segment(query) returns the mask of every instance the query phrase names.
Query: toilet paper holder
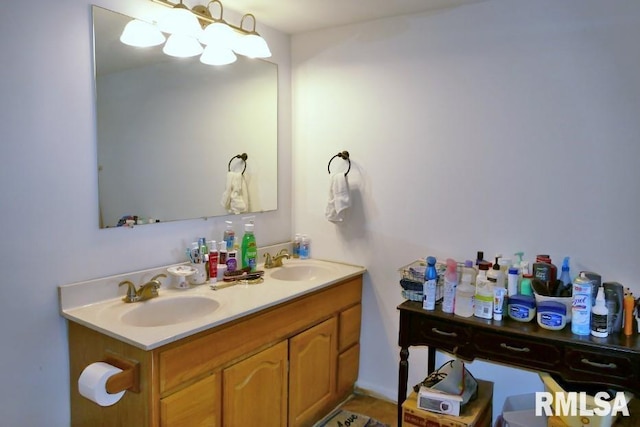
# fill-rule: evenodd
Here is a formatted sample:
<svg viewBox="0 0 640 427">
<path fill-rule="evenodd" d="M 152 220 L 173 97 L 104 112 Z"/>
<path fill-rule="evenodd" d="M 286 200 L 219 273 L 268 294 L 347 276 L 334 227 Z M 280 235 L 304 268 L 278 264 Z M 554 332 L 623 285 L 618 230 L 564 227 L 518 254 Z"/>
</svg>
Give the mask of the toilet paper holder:
<svg viewBox="0 0 640 427">
<path fill-rule="evenodd" d="M 128 359 L 115 355 L 107 355 L 103 361 L 122 370 L 122 372 L 114 375 L 107 380 L 106 387 L 107 392 L 111 394 L 115 394 L 125 390 L 137 393 L 140 393 L 140 366 L 139 362 Z"/>
</svg>

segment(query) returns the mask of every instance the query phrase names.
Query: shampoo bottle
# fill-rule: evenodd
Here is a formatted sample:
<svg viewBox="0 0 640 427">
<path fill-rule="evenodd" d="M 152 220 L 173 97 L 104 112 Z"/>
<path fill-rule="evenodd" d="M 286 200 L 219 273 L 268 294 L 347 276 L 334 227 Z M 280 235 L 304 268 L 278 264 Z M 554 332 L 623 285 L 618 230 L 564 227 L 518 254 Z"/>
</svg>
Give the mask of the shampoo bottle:
<svg viewBox="0 0 640 427">
<path fill-rule="evenodd" d="M 257 250 L 257 246 L 255 237 L 254 232 L 254 223 L 246 223 L 245 226 L 245 233 L 242 240 L 241 252 L 242 256 L 242 268 L 250 267 L 252 272 L 256 271 Z"/>
</svg>

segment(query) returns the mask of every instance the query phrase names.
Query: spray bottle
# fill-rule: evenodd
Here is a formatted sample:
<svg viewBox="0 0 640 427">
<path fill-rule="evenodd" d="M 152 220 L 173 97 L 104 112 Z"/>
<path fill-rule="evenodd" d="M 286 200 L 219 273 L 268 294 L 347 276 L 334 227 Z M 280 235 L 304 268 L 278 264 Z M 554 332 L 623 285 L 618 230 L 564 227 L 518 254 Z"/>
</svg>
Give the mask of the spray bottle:
<svg viewBox="0 0 640 427">
<path fill-rule="evenodd" d="M 423 285 L 423 309 L 428 310 L 435 310 L 436 296 L 437 278 L 438 280 L 437 272 L 435 267 L 436 261 L 435 257 L 430 256 L 426 258 L 427 263 L 427 267 L 425 273 L 425 281 Z"/>
<path fill-rule="evenodd" d="M 561 273 L 559 279 L 560 282 L 558 288 L 557 293 L 556 291 L 557 296 L 570 296 L 571 292 L 572 282 L 570 276 L 570 267 L 569 265 L 570 257 L 564 257 L 561 269 Z"/>
<path fill-rule="evenodd" d="M 450 258 L 446 260 L 446 271 L 444 277 L 444 290 L 442 311 L 446 313 L 454 313 L 456 290 L 458 283 L 457 262 Z"/>
</svg>

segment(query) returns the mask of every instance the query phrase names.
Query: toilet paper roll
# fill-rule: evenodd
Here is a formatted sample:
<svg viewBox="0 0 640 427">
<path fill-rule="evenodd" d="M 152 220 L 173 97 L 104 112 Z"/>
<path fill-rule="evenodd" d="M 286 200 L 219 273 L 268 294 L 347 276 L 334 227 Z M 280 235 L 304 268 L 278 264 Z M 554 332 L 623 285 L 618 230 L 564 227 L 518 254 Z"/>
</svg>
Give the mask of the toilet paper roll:
<svg viewBox="0 0 640 427">
<path fill-rule="evenodd" d="M 101 406 L 110 406 L 116 403 L 121 399 L 125 391 L 114 394 L 107 393 L 106 386 L 107 380 L 115 374 L 122 372 L 121 369 L 104 362 L 96 362 L 87 366 L 82 372 L 78 380 L 79 393 L 86 398 L 96 403 Z"/>
</svg>

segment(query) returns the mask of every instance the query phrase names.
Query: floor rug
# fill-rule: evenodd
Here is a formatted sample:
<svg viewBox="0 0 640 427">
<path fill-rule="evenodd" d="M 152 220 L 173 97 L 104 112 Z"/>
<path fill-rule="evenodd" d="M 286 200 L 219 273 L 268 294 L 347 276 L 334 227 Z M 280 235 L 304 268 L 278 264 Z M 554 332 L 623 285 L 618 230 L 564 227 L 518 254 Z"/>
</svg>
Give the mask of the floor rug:
<svg viewBox="0 0 640 427">
<path fill-rule="evenodd" d="M 338 410 L 326 419 L 316 425 L 315 427 L 389 427 L 388 425 L 380 422 L 365 415 L 360 414 L 344 410 Z"/>
</svg>

